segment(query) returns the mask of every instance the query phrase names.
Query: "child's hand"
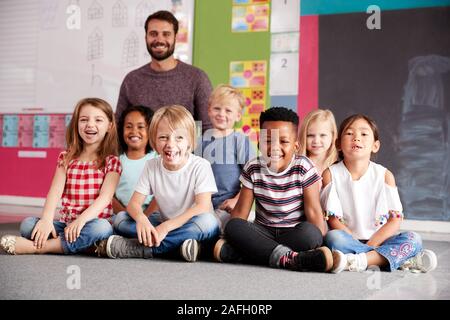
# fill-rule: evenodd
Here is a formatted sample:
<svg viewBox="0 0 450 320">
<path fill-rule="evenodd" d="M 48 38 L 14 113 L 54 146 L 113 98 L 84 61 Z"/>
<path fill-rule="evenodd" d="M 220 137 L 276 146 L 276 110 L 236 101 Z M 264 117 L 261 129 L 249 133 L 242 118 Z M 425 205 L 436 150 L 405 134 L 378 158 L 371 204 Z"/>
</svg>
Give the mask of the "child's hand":
<svg viewBox="0 0 450 320">
<path fill-rule="evenodd" d="M 82 229 L 86 223 L 80 216 L 79 218 L 78 218 L 67 226 L 64 230 L 65 238 L 68 243 L 72 243 L 75 242 L 80 235 Z"/>
<path fill-rule="evenodd" d="M 157 246 L 157 248 L 167 235 L 168 233 L 167 225 L 164 221 L 164 223 L 162 223 L 156 227 L 157 232 L 159 237 L 157 243 L 154 245 Z"/>
<path fill-rule="evenodd" d="M 228 199 L 223 202 L 218 208 L 226 211 L 230 213 L 234 208 L 238 200 L 239 199 L 235 197 L 235 198 Z"/>
<path fill-rule="evenodd" d="M 31 237 L 32 241 L 34 238 L 34 246 L 36 246 L 38 250 L 45 246 L 47 240 L 50 234 L 51 234 L 53 238 L 57 238 L 57 234 L 52 221 L 42 220 L 41 218 L 36 224 L 32 232 Z"/>
<path fill-rule="evenodd" d="M 143 218 L 136 220 L 136 227 L 139 243 L 143 244 L 146 246 L 151 247 L 157 243 L 158 241 L 159 236 L 157 231 L 153 225 L 150 222 L 146 216 L 143 217 Z"/>
</svg>

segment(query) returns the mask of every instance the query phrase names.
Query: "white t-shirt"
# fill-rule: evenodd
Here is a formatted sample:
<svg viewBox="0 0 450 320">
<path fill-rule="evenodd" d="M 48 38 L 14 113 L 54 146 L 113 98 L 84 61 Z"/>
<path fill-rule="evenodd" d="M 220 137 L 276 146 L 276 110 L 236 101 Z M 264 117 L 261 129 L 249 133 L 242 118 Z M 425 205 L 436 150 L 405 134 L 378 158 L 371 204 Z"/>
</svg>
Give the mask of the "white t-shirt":
<svg viewBox="0 0 450 320">
<path fill-rule="evenodd" d="M 362 240 L 367 240 L 389 219 L 391 210 L 398 212 L 398 214 L 403 215 L 403 210 L 397 188 L 389 185 L 385 183 L 385 178 L 386 168 L 371 161 L 367 170 L 359 180 L 353 180 L 343 161 L 329 167 L 331 175 L 331 181 L 328 185 L 324 187 L 321 193 L 321 203 L 328 216 L 335 216 L 342 221 L 352 232 L 355 238 Z"/>
<path fill-rule="evenodd" d="M 210 163 L 206 160 L 190 153 L 187 163 L 180 169 L 176 171 L 167 170 L 163 165 L 161 156 L 147 161 L 141 176 L 134 190 L 144 195 L 148 195 L 152 194 L 155 198 L 159 206 L 162 220 L 165 221 L 176 217 L 184 212 L 195 204 L 195 195 L 207 192 L 216 193 L 217 189 Z M 212 202 L 209 212 L 213 213 Z"/>
</svg>

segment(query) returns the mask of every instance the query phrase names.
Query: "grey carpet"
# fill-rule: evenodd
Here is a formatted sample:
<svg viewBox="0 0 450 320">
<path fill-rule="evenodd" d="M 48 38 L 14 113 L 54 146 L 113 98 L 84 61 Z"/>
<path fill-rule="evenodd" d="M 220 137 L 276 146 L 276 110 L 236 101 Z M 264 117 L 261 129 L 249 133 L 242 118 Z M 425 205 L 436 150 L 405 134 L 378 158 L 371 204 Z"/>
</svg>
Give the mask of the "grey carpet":
<svg viewBox="0 0 450 320">
<path fill-rule="evenodd" d="M 115 260 L 84 256 L 33 255 L 11 256 L 1 251 L 0 256 L 0 299 L 142 299 L 209 300 L 213 299 L 230 300 L 248 299 L 252 300 L 333 299 L 450 299 L 450 267 L 449 242 L 425 241 L 425 247 L 433 250 L 438 254 L 439 266 L 435 271 L 427 274 L 414 274 L 402 271 L 374 273 L 370 271 L 363 273 L 344 272 L 338 275 L 314 273 L 310 272 L 304 273 L 273 269 L 259 266 L 223 264 L 209 261 L 202 261 L 194 263 L 162 259 L 144 260 L 139 259 Z M 72 274 L 68 273 L 74 265 L 80 270 L 80 289 L 70 289 Z M 0 235 L 8 233 L 18 234 L 18 224 L 0 224 Z"/>
</svg>

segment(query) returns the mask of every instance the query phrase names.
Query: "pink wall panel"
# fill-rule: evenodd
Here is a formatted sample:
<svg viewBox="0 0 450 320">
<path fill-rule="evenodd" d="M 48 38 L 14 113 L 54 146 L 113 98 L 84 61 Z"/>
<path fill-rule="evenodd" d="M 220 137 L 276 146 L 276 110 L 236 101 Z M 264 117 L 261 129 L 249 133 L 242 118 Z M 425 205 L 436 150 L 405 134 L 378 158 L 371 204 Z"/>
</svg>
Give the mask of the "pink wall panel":
<svg viewBox="0 0 450 320">
<path fill-rule="evenodd" d="M 300 35 L 299 58 L 299 83 L 298 108 L 298 114 L 301 120 L 310 111 L 318 108 L 318 63 L 319 41 L 319 32 L 318 28 L 319 16 L 301 16 L 300 21 Z"/>
</svg>

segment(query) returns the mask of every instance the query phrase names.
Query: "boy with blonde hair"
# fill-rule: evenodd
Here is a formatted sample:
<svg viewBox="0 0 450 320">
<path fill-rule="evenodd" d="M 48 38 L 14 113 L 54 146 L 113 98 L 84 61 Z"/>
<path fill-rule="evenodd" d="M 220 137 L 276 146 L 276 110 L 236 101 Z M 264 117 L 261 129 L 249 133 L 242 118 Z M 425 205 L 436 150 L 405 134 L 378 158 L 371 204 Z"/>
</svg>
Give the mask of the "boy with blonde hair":
<svg viewBox="0 0 450 320">
<path fill-rule="evenodd" d="M 107 256 L 111 258 L 149 258 L 171 254 L 179 250 L 185 261 L 194 262 L 199 257 L 200 241 L 213 241 L 218 237 L 219 231 L 218 223 L 214 215 L 210 196 L 217 191 L 212 170 L 209 162 L 191 153 L 195 148 L 195 123 L 191 114 L 185 107 L 178 105 L 170 105 L 157 110 L 152 119 L 149 129 L 150 146 L 160 155 L 147 161 L 127 207 L 128 219 L 123 219 L 114 225 L 117 235 L 112 236 L 100 243 L 98 252 L 100 256 Z M 158 219 L 153 218 L 154 212 L 143 212 L 142 205 L 148 195 L 153 195 L 159 207 Z"/>
<path fill-rule="evenodd" d="M 247 136 L 240 132 L 233 130 L 236 122 L 240 121 L 245 104 L 245 97 L 239 90 L 229 85 L 220 84 L 212 93 L 208 102 L 208 115 L 213 127 L 204 133 L 202 145 L 203 157 L 208 160 L 211 164 L 218 190 L 212 197 L 212 202 L 222 230 L 225 226 L 230 217 L 230 213 L 236 204 L 240 193 L 240 184 L 239 177 L 246 162 L 256 156 Z"/>
</svg>

